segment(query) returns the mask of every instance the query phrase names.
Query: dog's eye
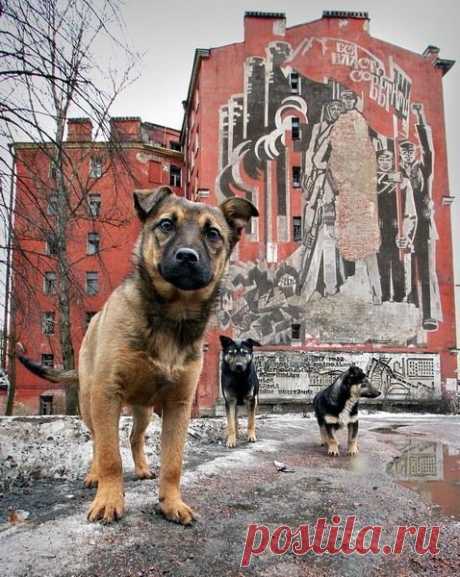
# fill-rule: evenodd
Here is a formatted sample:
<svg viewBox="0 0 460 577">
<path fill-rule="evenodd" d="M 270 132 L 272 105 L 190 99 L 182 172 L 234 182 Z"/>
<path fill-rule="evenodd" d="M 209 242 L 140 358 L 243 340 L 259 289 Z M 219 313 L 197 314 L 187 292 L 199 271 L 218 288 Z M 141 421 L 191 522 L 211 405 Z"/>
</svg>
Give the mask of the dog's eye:
<svg viewBox="0 0 460 577">
<path fill-rule="evenodd" d="M 168 233 L 173 231 L 175 227 L 174 223 L 171 219 L 165 218 L 160 221 L 157 226 L 164 233 Z"/>
<path fill-rule="evenodd" d="M 217 241 L 221 239 L 221 237 L 220 233 L 218 229 L 214 227 L 208 227 L 205 232 L 207 239 L 213 242 Z"/>
</svg>

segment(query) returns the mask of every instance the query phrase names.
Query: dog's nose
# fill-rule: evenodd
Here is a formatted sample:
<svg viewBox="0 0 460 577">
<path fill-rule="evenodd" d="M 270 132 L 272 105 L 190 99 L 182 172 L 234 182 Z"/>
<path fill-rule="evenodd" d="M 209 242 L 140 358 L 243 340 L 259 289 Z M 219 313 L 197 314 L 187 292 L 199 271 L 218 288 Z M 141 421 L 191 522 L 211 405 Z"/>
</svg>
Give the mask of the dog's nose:
<svg viewBox="0 0 460 577">
<path fill-rule="evenodd" d="M 175 258 L 179 263 L 189 263 L 191 264 L 199 262 L 199 254 L 194 250 L 190 248 L 181 248 L 176 251 Z"/>
</svg>

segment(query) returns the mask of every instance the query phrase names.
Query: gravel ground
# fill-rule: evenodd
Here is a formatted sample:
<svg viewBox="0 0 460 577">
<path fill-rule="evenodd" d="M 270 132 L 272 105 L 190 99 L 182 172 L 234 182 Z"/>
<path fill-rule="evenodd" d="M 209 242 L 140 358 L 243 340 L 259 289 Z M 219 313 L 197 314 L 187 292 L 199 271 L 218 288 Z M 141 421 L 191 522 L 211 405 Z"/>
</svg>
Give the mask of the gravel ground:
<svg viewBox="0 0 460 577">
<path fill-rule="evenodd" d="M 4 577 L 84 577 L 229 576 L 256 575 L 265 576 L 410 577 L 418 575 L 452 577 L 460 572 L 460 416 L 365 413 L 360 420 L 360 454 L 356 457 L 329 458 L 319 445 L 317 427 L 312 416 L 288 415 L 259 416 L 257 420 L 258 442 L 249 445 L 241 434 L 237 449 L 227 449 L 223 443 L 225 426 L 224 419 L 195 419 L 189 428 L 183 479 L 183 497 L 200 515 L 200 520 L 190 529 L 169 523 L 156 514 L 157 480 L 138 481 L 134 478 L 128 440 L 130 418 L 122 418 L 121 442 L 125 474 L 126 514 L 120 522 L 110 526 L 87 523 L 85 512 L 95 491 L 83 489 L 82 482 L 91 454 L 90 438 L 78 419 L 58 417 L 0 418 L 0 568 Z M 390 543 L 398 525 L 440 526 L 439 553 L 420 555 L 413 550 L 411 538 L 401 554 L 316 554 L 312 551 L 304 555 L 263 553 L 252 557 L 249 568 L 240 566 L 249 524 L 265 525 L 271 537 L 277 526 L 286 525 L 293 531 L 303 523 L 312 528 L 320 517 L 343 528 L 346 517 L 356 516 L 356 527 L 382 526 L 382 543 Z M 158 469 L 159 422 L 156 418 L 148 429 L 148 453 L 154 470 Z M 241 419 L 241 430 L 246 427 L 245 419 Z M 280 472 L 281 463 L 288 469 Z"/>
</svg>

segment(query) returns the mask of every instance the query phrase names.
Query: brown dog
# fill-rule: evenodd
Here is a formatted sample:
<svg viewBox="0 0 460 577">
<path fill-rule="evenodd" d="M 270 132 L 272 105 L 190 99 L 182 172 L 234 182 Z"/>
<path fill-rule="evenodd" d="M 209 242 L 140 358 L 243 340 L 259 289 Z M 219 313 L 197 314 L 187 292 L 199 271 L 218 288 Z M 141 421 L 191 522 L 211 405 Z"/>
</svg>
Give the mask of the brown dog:
<svg viewBox="0 0 460 577">
<path fill-rule="evenodd" d="M 256 208 L 247 200 L 235 197 L 227 200 L 217 208 L 175 197 L 169 188 L 163 187 L 157 191 L 134 193 L 135 206 L 143 227 L 135 249 L 135 271 L 111 295 L 103 308 L 91 321 L 81 346 L 78 373 L 42 367 L 23 357 L 22 362 L 35 373 L 54 382 L 79 381 L 80 414 L 93 435 L 93 462 L 85 480 L 87 486 L 97 485 L 97 494 L 89 509 L 88 520 L 110 522 L 122 516 L 124 507 L 122 466 L 119 448 L 118 425 L 122 405 L 132 406 L 133 426 L 130 438 L 136 476 L 147 479 L 152 476 L 144 452 L 144 433 L 150 419 L 152 405 L 162 407 L 162 421 L 159 494 L 159 508 L 167 519 L 189 525 L 194 518 L 193 511 L 181 500 L 180 485 L 183 452 L 194 394 L 202 367 L 202 341 L 207 322 L 232 250 L 252 216 L 259 216 Z"/>
</svg>

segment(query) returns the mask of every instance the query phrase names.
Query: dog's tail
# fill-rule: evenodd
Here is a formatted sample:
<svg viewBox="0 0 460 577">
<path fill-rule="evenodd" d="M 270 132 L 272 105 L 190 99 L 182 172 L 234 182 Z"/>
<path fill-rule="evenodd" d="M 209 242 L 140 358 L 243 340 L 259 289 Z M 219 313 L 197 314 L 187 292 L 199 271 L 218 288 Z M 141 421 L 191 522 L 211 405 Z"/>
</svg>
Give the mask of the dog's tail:
<svg viewBox="0 0 460 577">
<path fill-rule="evenodd" d="M 29 371 L 38 376 L 49 381 L 56 383 L 71 384 L 78 385 L 79 381 L 77 372 L 75 369 L 71 370 L 55 369 L 54 368 L 46 367 L 32 361 L 26 357 L 18 353 L 18 357 L 20 361 Z"/>
</svg>

